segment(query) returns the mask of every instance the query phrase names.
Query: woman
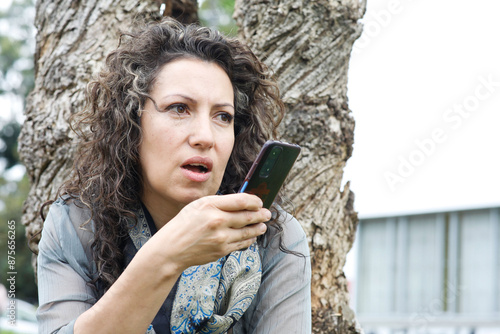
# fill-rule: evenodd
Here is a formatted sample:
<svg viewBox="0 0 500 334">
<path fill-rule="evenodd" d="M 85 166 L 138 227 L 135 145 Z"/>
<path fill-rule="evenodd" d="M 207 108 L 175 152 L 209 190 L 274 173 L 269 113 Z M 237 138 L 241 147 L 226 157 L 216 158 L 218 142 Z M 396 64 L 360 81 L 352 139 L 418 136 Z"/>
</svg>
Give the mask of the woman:
<svg viewBox="0 0 500 334">
<path fill-rule="evenodd" d="M 38 258 L 39 309 L 38 316 L 41 333 L 246 333 L 310 333 L 310 266 L 307 242 L 303 231 L 297 221 L 277 207 L 267 210 L 256 196 L 236 193 L 261 145 L 275 133 L 283 112 L 276 83 L 270 79 L 266 69 L 247 47 L 212 30 L 195 26 L 186 27 L 169 19 L 147 26 L 140 33 L 123 35 L 119 47 L 108 56 L 105 68 L 88 89 L 87 107 L 78 123 L 82 142 L 72 176 L 62 187 L 60 198 L 52 204 L 43 229 Z"/>
</svg>

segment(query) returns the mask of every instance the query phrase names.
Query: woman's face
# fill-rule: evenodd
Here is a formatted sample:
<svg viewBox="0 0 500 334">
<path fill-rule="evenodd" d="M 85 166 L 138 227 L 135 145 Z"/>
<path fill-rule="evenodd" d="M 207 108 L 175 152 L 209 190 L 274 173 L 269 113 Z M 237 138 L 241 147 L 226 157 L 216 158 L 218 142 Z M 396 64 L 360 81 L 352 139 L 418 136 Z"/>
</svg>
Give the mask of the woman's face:
<svg viewBox="0 0 500 334">
<path fill-rule="evenodd" d="M 143 139 L 139 147 L 140 159 L 142 169 L 143 187 L 142 199 L 149 210 L 163 210 L 162 216 L 171 218 L 188 203 L 203 196 L 215 194 L 219 188 L 234 144 L 234 94 L 230 79 L 221 67 L 213 63 L 191 58 L 182 58 L 166 64 L 161 70 L 149 94 L 157 103 L 158 111 L 150 99 L 146 102 L 141 121 Z"/>
</svg>

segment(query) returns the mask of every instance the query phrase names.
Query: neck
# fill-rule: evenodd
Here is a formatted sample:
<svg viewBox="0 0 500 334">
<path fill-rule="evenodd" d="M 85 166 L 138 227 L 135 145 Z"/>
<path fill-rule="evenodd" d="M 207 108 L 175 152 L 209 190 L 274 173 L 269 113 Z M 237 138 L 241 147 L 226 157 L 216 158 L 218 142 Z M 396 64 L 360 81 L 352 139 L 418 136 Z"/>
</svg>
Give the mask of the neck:
<svg viewBox="0 0 500 334">
<path fill-rule="evenodd" d="M 166 204 L 165 202 L 158 198 L 153 196 L 149 196 L 145 192 L 141 197 L 141 201 L 146 207 L 154 221 L 155 225 L 158 230 L 166 224 L 173 218 L 177 215 L 182 208 L 173 204 L 169 203 Z"/>
</svg>

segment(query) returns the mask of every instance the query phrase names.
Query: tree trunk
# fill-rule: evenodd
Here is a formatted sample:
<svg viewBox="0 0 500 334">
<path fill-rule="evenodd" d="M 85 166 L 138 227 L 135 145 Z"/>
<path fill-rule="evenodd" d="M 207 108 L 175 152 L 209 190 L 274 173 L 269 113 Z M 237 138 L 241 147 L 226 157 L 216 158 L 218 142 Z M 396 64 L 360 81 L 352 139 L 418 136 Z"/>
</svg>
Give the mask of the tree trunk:
<svg viewBox="0 0 500 334">
<path fill-rule="evenodd" d="M 354 331 L 355 316 L 348 306 L 347 282 L 343 272 L 346 256 L 353 244 L 357 223 L 357 215 L 353 208 L 354 195 L 350 190 L 348 184 L 340 191 L 344 165 L 352 152 L 354 124 L 347 102 L 347 74 L 350 55 L 354 41 L 361 35 L 362 26 L 358 21 L 364 14 L 367 1 L 351 0 L 335 1 L 329 0 L 307 1 L 290 0 L 286 1 L 237 0 L 234 16 L 239 27 L 239 37 L 247 43 L 260 59 L 264 59 L 266 63 L 276 74 L 287 110 L 281 129 L 283 140 L 300 144 L 304 148 L 299 160 L 289 176 L 286 195 L 294 203 L 293 211 L 306 230 L 310 242 L 313 275 L 312 290 L 313 333 L 332 333 Z"/>
</svg>

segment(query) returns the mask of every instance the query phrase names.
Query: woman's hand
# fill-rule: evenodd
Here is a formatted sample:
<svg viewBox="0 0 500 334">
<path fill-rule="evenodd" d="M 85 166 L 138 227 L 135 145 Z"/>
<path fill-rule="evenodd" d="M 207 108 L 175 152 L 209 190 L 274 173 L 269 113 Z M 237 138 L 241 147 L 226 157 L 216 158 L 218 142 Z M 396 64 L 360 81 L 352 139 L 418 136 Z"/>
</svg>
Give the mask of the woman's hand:
<svg viewBox="0 0 500 334">
<path fill-rule="evenodd" d="M 262 201 L 255 195 L 242 193 L 218 196 L 207 196 L 192 202 L 183 208 L 173 219 L 160 229 L 146 245 L 153 247 L 159 251 L 165 263 L 174 264 L 178 270 L 182 271 L 190 266 L 203 264 L 214 261 L 232 252 L 249 246 L 255 241 L 257 236 L 264 234 L 267 229 L 265 222 L 271 219 L 270 211 L 262 207 Z"/>
</svg>

